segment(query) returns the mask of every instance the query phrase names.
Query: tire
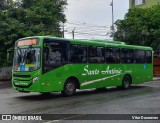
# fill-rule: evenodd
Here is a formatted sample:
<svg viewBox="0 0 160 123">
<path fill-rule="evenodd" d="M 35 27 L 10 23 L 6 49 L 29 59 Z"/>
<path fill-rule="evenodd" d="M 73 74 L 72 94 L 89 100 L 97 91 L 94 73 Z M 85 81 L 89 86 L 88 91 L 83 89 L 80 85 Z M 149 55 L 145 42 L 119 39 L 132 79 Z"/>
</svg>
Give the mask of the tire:
<svg viewBox="0 0 160 123">
<path fill-rule="evenodd" d="M 131 80 L 130 76 L 125 76 L 122 81 L 122 89 L 126 90 L 130 88 L 131 84 Z"/>
<path fill-rule="evenodd" d="M 65 90 L 61 91 L 61 92 L 63 96 L 71 96 L 75 95 L 76 89 L 76 85 L 74 81 L 70 79 L 69 79 L 65 82 L 64 89 Z"/>
</svg>

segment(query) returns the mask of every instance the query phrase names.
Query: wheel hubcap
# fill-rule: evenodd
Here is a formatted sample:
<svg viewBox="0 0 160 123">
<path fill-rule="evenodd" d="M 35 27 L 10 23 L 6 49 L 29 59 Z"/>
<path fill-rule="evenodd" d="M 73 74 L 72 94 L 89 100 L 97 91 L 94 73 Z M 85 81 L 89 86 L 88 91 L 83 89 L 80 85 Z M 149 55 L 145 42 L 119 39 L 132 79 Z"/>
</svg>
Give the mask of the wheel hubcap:
<svg viewBox="0 0 160 123">
<path fill-rule="evenodd" d="M 130 87 L 129 86 L 129 79 L 127 77 L 124 82 L 126 88 Z"/>
<path fill-rule="evenodd" d="M 72 83 L 68 83 L 66 86 L 67 91 L 69 92 L 73 92 L 74 90 L 74 85 Z"/>
</svg>

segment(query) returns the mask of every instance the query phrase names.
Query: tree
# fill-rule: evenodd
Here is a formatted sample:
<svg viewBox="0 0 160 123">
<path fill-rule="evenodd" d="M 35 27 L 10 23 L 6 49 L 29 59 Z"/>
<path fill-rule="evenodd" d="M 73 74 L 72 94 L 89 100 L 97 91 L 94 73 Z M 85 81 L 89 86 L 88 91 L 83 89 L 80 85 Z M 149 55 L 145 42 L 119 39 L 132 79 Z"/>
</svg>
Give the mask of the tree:
<svg viewBox="0 0 160 123">
<path fill-rule="evenodd" d="M 118 40 L 124 41 L 129 44 L 138 45 L 150 46 L 154 48 L 155 49 L 159 49 L 160 51 L 160 17 L 159 19 L 160 13 L 160 6 L 159 4 L 149 8 L 142 9 L 140 8 L 133 8 L 129 9 L 129 12 L 125 15 L 125 19 L 123 20 L 117 20 L 115 24 L 116 24 L 117 30 L 115 34 L 115 39 Z"/>
<path fill-rule="evenodd" d="M 6 53 L 8 48 L 14 47 L 14 44 L 16 40 L 20 38 L 38 35 L 50 35 L 59 36 L 59 38 L 62 34 L 60 26 L 60 23 L 64 23 L 66 21 L 64 13 L 65 6 L 67 5 L 67 1 L 65 0 L 16 0 L 15 2 L 12 0 L 2 0 L 0 6 L 0 67 L 6 60 Z"/>
</svg>

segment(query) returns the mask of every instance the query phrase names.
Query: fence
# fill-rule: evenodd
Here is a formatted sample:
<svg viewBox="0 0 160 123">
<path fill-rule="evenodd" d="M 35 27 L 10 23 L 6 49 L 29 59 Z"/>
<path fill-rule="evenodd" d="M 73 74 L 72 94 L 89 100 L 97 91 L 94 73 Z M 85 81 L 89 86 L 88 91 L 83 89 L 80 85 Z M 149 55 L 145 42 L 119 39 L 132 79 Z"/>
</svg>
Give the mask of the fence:
<svg viewBox="0 0 160 123">
<path fill-rule="evenodd" d="M 12 67 L 4 67 L 0 68 L 0 80 L 11 80 L 12 74 Z"/>
<path fill-rule="evenodd" d="M 160 57 L 154 57 L 154 72 L 153 70 L 154 76 L 160 76 Z"/>
</svg>

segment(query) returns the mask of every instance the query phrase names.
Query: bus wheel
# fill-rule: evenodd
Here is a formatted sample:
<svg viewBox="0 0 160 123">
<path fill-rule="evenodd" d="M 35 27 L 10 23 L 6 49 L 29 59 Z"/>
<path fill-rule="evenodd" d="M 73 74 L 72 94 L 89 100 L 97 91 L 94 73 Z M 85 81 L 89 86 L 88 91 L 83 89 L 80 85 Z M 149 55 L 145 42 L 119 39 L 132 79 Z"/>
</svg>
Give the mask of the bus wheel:
<svg viewBox="0 0 160 123">
<path fill-rule="evenodd" d="M 131 78 L 129 76 L 125 76 L 123 79 L 122 84 L 122 89 L 129 89 L 131 84 Z"/>
<path fill-rule="evenodd" d="M 75 82 L 71 79 L 69 79 L 65 82 L 64 89 L 65 90 L 61 91 L 62 95 L 67 96 L 71 96 L 75 94 L 76 90 L 76 86 Z"/>
</svg>

